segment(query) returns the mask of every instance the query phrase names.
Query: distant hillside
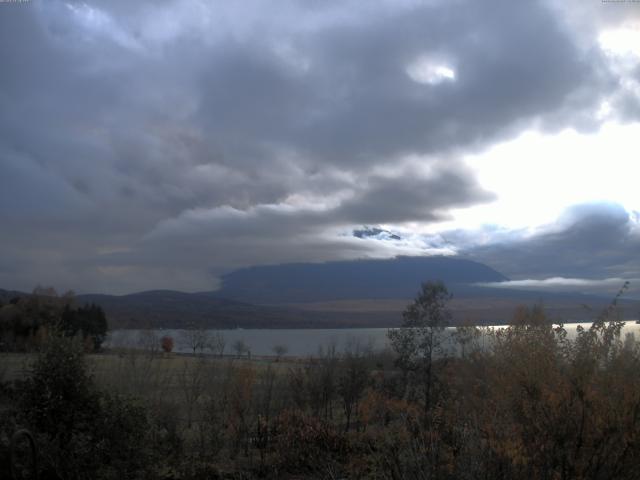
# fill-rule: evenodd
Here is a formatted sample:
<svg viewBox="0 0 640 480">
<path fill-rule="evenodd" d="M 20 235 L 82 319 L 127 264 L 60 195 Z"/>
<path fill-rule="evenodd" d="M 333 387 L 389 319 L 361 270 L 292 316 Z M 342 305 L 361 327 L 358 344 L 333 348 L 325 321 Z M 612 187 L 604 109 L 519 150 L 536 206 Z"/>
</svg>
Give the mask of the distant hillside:
<svg viewBox="0 0 640 480">
<path fill-rule="evenodd" d="M 166 290 L 156 290 L 118 296 L 97 294 L 78 295 L 77 301 L 81 303 L 95 303 L 105 309 L 111 328 L 138 328 L 157 327 L 174 328 L 206 326 L 210 328 L 278 328 L 295 326 L 306 327 L 318 326 L 319 314 L 303 314 L 295 310 L 273 307 L 256 306 L 251 304 L 223 299 L 211 293 L 188 293 Z"/>
<path fill-rule="evenodd" d="M 173 291 L 149 291 L 128 295 L 119 296 L 105 295 L 79 295 L 76 300 L 80 303 L 96 303 L 104 308 L 111 328 L 189 328 L 193 327 L 220 328 L 337 328 L 360 327 L 388 327 L 401 325 L 403 311 L 415 293 L 403 299 L 353 299 L 284 304 L 277 306 L 256 305 L 218 298 L 217 293 L 188 293 Z M 552 318 L 565 321 L 574 320 L 591 320 L 610 300 L 591 296 L 563 293 L 515 291 L 502 289 L 489 289 L 459 285 L 454 291 L 454 297 L 451 307 L 455 322 L 469 321 L 480 324 L 495 324 L 509 322 L 517 305 L 530 305 L 542 301 Z M 622 301 L 627 318 L 633 318 L 640 306 L 638 302 Z M 591 312 L 584 308 L 583 304 L 594 308 Z"/>
<path fill-rule="evenodd" d="M 508 278 L 484 264 L 464 259 L 448 257 L 399 257 L 394 259 L 382 260 L 364 260 L 317 263 L 303 263 L 253 267 L 241 269 L 223 276 L 222 287 L 217 293 L 220 297 L 262 304 L 272 304 L 325 301 L 332 300 L 374 298 L 378 299 L 401 298 L 413 298 L 418 290 L 422 282 L 429 280 L 441 280 L 448 285 L 503 281 Z"/>
<path fill-rule="evenodd" d="M 18 291 L 12 290 L 8 290 L 0 289 L 0 302 L 3 303 L 7 303 L 13 298 L 22 296 L 26 295 L 26 293 Z"/>
</svg>

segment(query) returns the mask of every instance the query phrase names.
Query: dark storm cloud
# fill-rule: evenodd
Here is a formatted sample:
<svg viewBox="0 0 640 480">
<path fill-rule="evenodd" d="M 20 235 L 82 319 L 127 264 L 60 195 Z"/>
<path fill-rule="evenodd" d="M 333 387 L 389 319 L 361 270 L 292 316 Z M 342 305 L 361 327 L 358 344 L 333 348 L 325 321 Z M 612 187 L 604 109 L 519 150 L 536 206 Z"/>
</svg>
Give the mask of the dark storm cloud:
<svg viewBox="0 0 640 480">
<path fill-rule="evenodd" d="M 396 178 L 373 178 L 361 194 L 344 202 L 336 213 L 336 217 L 343 218 L 346 223 L 355 224 L 378 223 L 400 223 L 414 221 L 434 221 L 446 219 L 448 208 L 468 206 L 475 203 L 492 200 L 494 196 L 478 187 L 467 175 L 461 175 L 461 171 L 441 170 L 427 179 L 411 173 Z"/>
<path fill-rule="evenodd" d="M 463 254 L 487 263 L 513 279 L 544 279 L 552 277 L 568 277 L 586 279 L 604 279 L 613 277 L 631 279 L 640 279 L 640 224 L 636 215 L 630 215 L 620 205 L 596 203 L 576 206 L 568 210 L 553 229 L 527 238 L 511 238 L 501 243 L 468 248 Z"/>
<path fill-rule="evenodd" d="M 283 2 L 216 3 L 123 1 L 68 2 L 55 1 L 0 5 L 0 218 L 3 224 L 0 248 L 13 257 L 11 274 L 0 271 L 0 285 L 24 288 L 39 282 L 86 289 L 119 291 L 156 286 L 203 289 L 213 280 L 207 272 L 241 264 L 403 253 L 360 240 L 340 237 L 340 230 L 364 224 L 427 222 L 447 218 L 449 209 L 492 200 L 458 158 L 463 153 L 488 146 L 531 125 L 553 129 L 569 125 L 594 126 L 584 119 L 614 85 L 603 59 L 595 50 L 576 46 L 572 33 L 543 2 L 351 2 Z M 413 81 L 406 70 L 421 57 L 455 70 L 455 79 L 430 84 Z"/>
<path fill-rule="evenodd" d="M 216 136 L 235 139 L 238 131 L 249 132 L 258 148 L 254 153 L 260 155 L 260 143 L 285 145 L 312 160 L 337 163 L 342 167 L 364 167 L 403 154 L 444 152 L 501 138 L 542 115 L 552 113 L 563 118 L 569 115 L 562 107 L 571 107 L 570 116 L 578 117 L 581 109 L 591 108 L 601 89 L 613 89 L 614 81 L 606 76 L 602 58 L 595 51 L 587 56 L 575 47 L 553 13 L 535 2 L 520 4 L 499 1 L 494 3 L 458 2 L 402 10 L 390 17 L 371 18 L 354 26 L 336 26 L 320 31 L 291 34 L 290 64 L 309 62 L 306 69 L 289 65 L 269 50 L 269 42 L 244 44 L 229 41 L 213 52 L 214 60 L 203 80 L 206 86 L 199 117 Z M 429 56 L 455 69 L 456 81 L 430 86 L 413 81 L 406 73 L 407 66 L 422 56 Z M 232 153 L 237 146 L 228 141 L 227 146 Z M 247 149 L 244 137 L 239 148 Z"/>
</svg>

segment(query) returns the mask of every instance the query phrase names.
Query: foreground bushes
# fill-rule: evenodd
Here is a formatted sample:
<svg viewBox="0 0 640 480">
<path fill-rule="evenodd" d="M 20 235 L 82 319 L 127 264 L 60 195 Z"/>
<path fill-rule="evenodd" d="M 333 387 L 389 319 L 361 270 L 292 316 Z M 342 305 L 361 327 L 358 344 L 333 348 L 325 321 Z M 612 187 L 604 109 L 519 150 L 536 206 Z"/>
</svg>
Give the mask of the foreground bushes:
<svg viewBox="0 0 640 480">
<path fill-rule="evenodd" d="M 145 438 L 148 426 L 145 410 L 134 402 L 98 390 L 87 370 L 82 346 L 78 342 L 62 336 L 53 336 L 39 355 L 28 378 L 15 383 L 6 393 L 13 406 L 12 424 L 28 428 L 34 433 L 39 449 L 39 460 L 42 470 L 41 478 L 78 479 L 82 478 L 113 479 L 139 478 L 148 466 L 151 453 L 145 446 Z"/>
</svg>

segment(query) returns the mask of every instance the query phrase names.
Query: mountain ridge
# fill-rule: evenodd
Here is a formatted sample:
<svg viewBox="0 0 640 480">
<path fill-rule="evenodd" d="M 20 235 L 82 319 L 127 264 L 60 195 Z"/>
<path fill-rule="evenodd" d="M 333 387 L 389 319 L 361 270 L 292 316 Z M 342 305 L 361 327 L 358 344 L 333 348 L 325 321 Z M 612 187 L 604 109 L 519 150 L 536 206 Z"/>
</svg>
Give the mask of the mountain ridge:
<svg viewBox="0 0 640 480">
<path fill-rule="evenodd" d="M 222 276 L 222 286 L 217 292 L 220 297 L 260 304 L 270 304 L 336 300 L 354 298 L 412 298 L 419 288 L 421 283 L 430 280 L 442 280 L 446 285 L 507 281 L 507 277 L 488 266 L 468 259 L 441 256 L 423 257 L 412 257 L 402 256 L 391 259 L 340 261 L 317 263 L 295 263 L 276 265 L 246 267 Z"/>
</svg>

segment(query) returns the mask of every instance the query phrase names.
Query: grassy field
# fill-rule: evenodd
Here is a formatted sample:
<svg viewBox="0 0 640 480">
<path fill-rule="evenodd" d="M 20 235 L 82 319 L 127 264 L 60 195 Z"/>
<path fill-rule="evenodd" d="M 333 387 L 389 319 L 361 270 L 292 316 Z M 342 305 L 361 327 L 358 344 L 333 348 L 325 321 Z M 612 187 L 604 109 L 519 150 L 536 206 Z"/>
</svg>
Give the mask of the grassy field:
<svg viewBox="0 0 640 480">
<path fill-rule="evenodd" d="M 169 385 L 175 385 L 177 377 L 183 374 L 184 370 L 193 371 L 196 367 L 200 368 L 204 364 L 213 369 L 226 367 L 231 365 L 237 367 L 250 367 L 259 372 L 270 367 L 279 372 L 302 364 L 307 360 L 294 357 L 284 357 L 278 360 L 274 357 L 260 356 L 254 356 L 250 359 L 226 355 L 222 357 L 207 355 L 200 356 L 196 355 L 172 353 L 168 354 L 162 353 L 149 354 L 143 351 L 129 350 L 120 352 L 116 351 L 90 354 L 86 356 L 89 370 L 93 375 L 98 384 L 104 383 L 109 384 L 117 380 L 121 382 L 129 376 L 134 375 L 139 370 L 149 373 L 158 374 L 162 372 L 163 379 L 167 381 Z M 37 357 L 37 353 L 28 353 L 0 352 L 0 381 L 11 381 L 23 378 L 29 373 L 30 367 Z"/>
<path fill-rule="evenodd" d="M 200 355 L 153 353 L 137 350 L 89 354 L 86 357 L 88 370 L 99 388 L 105 391 L 140 399 L 150 405 L 170 405 L 177 421 L 182 424 L 190 424 L 203 416 L 203 411 L 218 394 L 239 374 L 249 374 L 256 379 L 255 388 L 260 389 L 266 376 L 271 379 L 284 377 L 287 372 L 303 364 L 305 360 L 288 357 L 278 360 L 274 357 L 235 358 L 231 356 L 219 357 L 208 355 Z M 37 354 L 29 353 L 0 353 L 0 381 L 12 381 L 24 378 L 29 375 L 30 365 L 37 359 Z"/>
</svg>

